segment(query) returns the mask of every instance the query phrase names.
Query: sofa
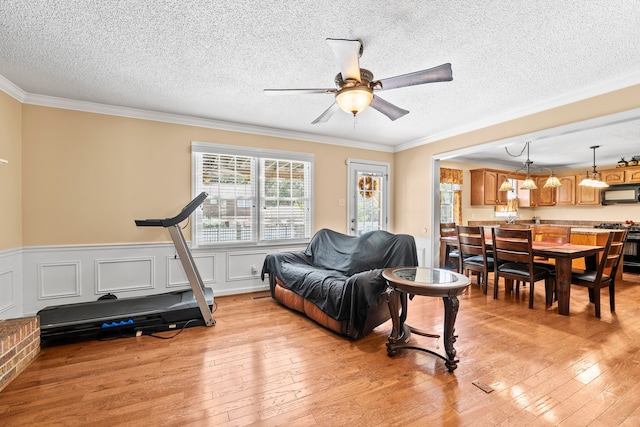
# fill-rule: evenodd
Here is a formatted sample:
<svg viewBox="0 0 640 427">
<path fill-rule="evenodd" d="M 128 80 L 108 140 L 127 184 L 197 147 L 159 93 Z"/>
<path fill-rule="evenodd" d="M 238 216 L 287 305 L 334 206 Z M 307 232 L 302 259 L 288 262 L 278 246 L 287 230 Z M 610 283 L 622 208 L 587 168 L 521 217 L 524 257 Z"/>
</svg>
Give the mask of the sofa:
<svg viewBox="0 0 640 427">
<path fill-rule="evenodd" d="M 417 252 L 414 238 L 410 235 L 389 233 L 381 230 L 371 231 L 358 236 L 350 236 L 327 229 L 321 229 L 313 237 L 304 252 L 271 253 L 265 258 L 261 275 L 263 281 L 268 274 L 271 296 L 281 304 L 304 314 L 321 325 L 337 333 L 355 340 L 363 337 L 391 317 L 385 295 L 387 284 L 381 273 L 385 268 L 400 266 L 417 266 Z"/>
</svg>

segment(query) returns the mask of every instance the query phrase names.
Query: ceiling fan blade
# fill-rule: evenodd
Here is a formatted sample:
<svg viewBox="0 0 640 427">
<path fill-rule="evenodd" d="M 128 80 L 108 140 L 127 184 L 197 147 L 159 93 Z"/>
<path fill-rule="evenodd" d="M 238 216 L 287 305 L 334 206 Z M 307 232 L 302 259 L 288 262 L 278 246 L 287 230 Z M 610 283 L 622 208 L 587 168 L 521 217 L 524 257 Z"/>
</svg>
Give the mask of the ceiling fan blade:
<svg viewBox="0 0 640 427">
<path fill-rule="evenodd" d="M 379 97 L 374 95 L 374 96 L 369 106 L 382 113 L 386 116 L 393 121 L 404 116 L 410 112 L 408 111 L 396 106 L 386 101 Z"/>
<path fill-rule="evenodd" d="M 331 88 L 328 89 L 264 89 L 263 92 L 267 95 L 291 95 L 312 94 L 321 94 L 334 93 L 338 90 Z"/>
<path fill-rule="evenodd" d="M 450 62 L 433 68 L 384 79 L 379 81 L 382 85 L 382 90 L 387 90 L 397 88 L 423 84 L 436 82 L 451 81 L 453 78 Z"/>
<path fill-rule="evenodd" d="M 330 46 L 334 53 L 344 81 L 351 79 L 359 82 L 361 78 L 359 63 L 359 57 L 361 53 L 362 43 L 358 40 L 334 39 L 328 38 L 326 40 Z"/>
<path fill-rule="evenodd" d="M 322 113 L 319 117 L 314 120 L 311 124 L 325 123 L 326 122 L 330 119 L 333 114 L 339 110 L 339 108 L 338 104 L 334 102 L 329 108 Z"/>
</svg>

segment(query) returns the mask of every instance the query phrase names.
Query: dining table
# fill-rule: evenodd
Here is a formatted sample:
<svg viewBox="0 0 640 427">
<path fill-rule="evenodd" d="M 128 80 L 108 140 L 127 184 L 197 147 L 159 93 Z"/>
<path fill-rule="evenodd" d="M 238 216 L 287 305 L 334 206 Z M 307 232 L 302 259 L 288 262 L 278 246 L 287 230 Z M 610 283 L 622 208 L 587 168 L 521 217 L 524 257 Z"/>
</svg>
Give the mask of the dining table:
<svg viewBox="0 0 640 427">
<path fill-rule="evenodd" d="M 597 254 L 604 250 L 604 246 L 575 244 L 571 243 L 561 243 L 532 241 L 532 248 L 533 255 L 547 258 L 555 260 L 556 288 L 556 294 L 558 305 L 558 314 L 568 316 L 569 314 L 569 306 L 571 285 L 572 261 L 579 258 L 585 258 L 587 268 L 591 269 L 595 269 L 596 259 Z M 458 245 L 457 237 L 453 236 L 441 237 L 441 252 L 448 250 L 444 245 L 450 248 L 457 247 Z M 486 238 L 486 246 L 487 250 L 492 249 L 493 243 L 491 238 Z M 440 263 L 442 269 L 443 267 L 443 261 L 441 258 Z"/>
</svg>

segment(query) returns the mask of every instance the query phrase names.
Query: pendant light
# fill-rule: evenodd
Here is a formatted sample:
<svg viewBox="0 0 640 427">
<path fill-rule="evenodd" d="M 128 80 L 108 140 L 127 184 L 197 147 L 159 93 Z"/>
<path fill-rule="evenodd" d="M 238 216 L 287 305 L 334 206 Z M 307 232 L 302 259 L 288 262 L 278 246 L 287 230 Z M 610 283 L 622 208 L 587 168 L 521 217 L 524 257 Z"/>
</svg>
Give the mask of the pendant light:
<svg viewBox="0 0 640 427">
<path fill-rule="evenodd" d="M 589 148 L 593 150 L 593 169 L 591 173 L 587 170 L 585 178 L 579 183 L 580 186 L 584 186 L 596 188 L 605 188 L 610 186 L 607 183 L 601 180 L 600 175 L 596 168 L 595 150 L 601 146 L 592 146 Z"/>
<path fill-rule="evenodd" d="M 530 175 L 533 163 L 529 157 L 529 148 L 530 142 L 526 142 L 525 147 L 527 151 L 527 158 L 523 166 L 514 172 L 515 174 L 524 169 L 526 170 L 526 177 L 520 188 L 523 190 L 533 190 L 538 189 L 537 185 Z M 551 173 L 549 177 L 542 188 L 556 188 L 562 185 L 558 178 L 554 174 L 550 168 L 540 167 L 540 169 L 548 169 Z M 515 189 L 507 176 L 497 191 L 511 191 Z"/>
<path fill-rule="evenodd" d="M 560 181 L 554 174 L 552 170 L 550 168 L 551 173 L 544 185 L 543 188 L 556 188 L 561 186 L 562 185 Z"/>
<path fill-rule="evenodd" d="M 525 190 L 531 190 L 536 189 L 538 188 L 534 181 L 530 176 L 530 168 L 532 163 L 533 163 L 529 158 L 529 142 L 527 142 L 527 160 L 525 161 L 526 177 L 520 188 L 520 189 Z"/>
<path fill-rule="evenodd" d="M 514 188 L 511 182 L 507 176 L 503 182 L 498 190 L 499 191 L 503 192 L 507 191 L 511 191 L 515 189 Z"/>
</svg>

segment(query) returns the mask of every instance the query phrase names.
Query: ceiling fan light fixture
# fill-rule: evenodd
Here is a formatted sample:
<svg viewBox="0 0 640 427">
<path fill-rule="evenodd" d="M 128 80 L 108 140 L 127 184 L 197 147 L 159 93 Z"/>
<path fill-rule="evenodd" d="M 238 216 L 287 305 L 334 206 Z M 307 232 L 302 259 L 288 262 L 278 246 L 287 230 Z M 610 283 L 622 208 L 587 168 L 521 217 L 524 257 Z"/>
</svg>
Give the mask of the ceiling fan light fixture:
<svg viewBox="0 0 640 427">
<path fill-rule="evenodd" d="M 354 115 L 354 116 L 363 111 L 369 106 L 373 98 L 373 90 L 366 86 L 355 86 L 353 87 L 346 87 L 340 90 L 336 95 L 336 102 L 341 110 Z"/>
</svg>

